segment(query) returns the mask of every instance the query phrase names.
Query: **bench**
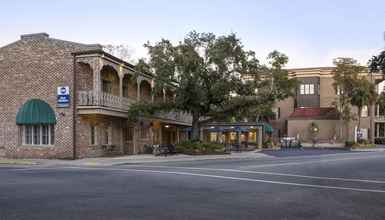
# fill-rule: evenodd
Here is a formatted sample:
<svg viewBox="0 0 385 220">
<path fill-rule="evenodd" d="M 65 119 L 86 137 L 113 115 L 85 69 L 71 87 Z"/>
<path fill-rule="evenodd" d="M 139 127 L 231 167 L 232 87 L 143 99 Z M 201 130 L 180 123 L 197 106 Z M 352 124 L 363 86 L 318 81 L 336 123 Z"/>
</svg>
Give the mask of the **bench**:
<svg viewBox="0 0 385 220">
<path fill-rule="evenodd" d="M 161 144 L 159 145 L 153 145 L 153 153 L 155 156 L 162 155 L 167 156 L 169 154 L 176 154 L 176 150 L 175 145 L 171 144 Z"/>
</svg>

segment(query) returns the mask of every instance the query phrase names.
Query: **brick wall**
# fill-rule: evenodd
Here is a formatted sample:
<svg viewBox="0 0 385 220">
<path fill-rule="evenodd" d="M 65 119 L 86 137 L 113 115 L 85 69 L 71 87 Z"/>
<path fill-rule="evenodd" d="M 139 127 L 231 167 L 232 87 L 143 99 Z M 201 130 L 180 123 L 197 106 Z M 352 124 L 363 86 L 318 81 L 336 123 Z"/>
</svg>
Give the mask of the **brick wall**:
<svg viewBox="0 0 385 220">
<path fill-rule="evenodd" d="M 73 96 L 72 92 L 73 74 L 73 61 L 71 53 L 80 50 L 90 49 L 91 46 L 53 39 L 45 35 L 36 35 L 22 38 L 22 39 L 4 47 L 0 48 L 0 123 L 3 133 L 0 137 L 0 146 L 5 148 L 6 157 L 41 158 L 67 158 L 72 156 L 72 151 L 73 147 L 72 140 L 72 118 Z M 19 129 L 15 122 L 17 112 L 24 103 L 33 98 L 37 98 L 45 101 L 54 109 L 57 119 L 57 123 L 55 127 L 55 147 L 30 147 L 22 146 L 19 142 Z M 56 91 L 58 86 L 69 86 L 71 94 L 71 108 L 56 108 Z"/>
</svg>

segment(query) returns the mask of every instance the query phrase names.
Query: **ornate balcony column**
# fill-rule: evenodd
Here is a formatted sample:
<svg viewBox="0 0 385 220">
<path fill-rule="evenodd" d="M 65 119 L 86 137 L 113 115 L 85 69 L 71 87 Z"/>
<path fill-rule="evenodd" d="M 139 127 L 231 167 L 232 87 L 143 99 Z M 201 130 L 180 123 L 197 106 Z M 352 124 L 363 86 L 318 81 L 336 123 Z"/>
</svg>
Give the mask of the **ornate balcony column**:
<svg viewBox="0 0 385 220">
<path fill-rule="evenodd" d="M 123 77 L 124 79 L 123 67 L 121 64 L 119 67 L 118 77 L 119 75 L 119 96 L 122 97 L 123 97 Z"/>
<path fill-rule="evenodd" d="M 141 97 L 141 90 L 140 88 L 141 84 L 140 86 L 142 79 L 143 78 L 139 77 L 137 79 L 137 101 L 140 101 Z"/>
<path fill-rule="evenodd" d="M 102 91 L 101 84 L 102 86 L 101 77 L 101 71 L 103 66 L 103 62 L 101 58 L 96 58 L 96 59 L 95 63 L 94 61 L 92 66 L 93 72 L 93 90 L 96 94 L 100 94 Z"/>
</svg>

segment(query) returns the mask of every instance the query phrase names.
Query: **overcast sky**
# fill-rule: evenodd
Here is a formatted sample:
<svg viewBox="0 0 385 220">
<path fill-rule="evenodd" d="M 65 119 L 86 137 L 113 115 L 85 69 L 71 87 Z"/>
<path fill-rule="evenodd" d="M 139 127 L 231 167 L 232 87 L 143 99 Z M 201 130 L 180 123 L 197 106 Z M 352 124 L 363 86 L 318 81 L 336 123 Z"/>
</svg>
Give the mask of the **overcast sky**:
<svg viewBox="0 0 385 220">
<path fill-rule="evenodd" d="M 108 0 L 101 1 L 97 0 L 76 0 L 49 1 L 13 0 L 0 2 L 1 13 L 0 18 L 0 46 L 4 45 L 17 40 L 20 34 L 39 32 L 47 32 L 52 37 L 86 43 L 115 44 L 125 44 L 132 48 L 133 58 L 145 56 L 146 52 L 142 46 L 146 41 L 155 42 L 162 38 L 166 38 L 176 42 L 184 37 L 187 32 L 194 30 L 201 32 L 212 32 L 218 35 L 234 32 L 241 38 L 246 48 L 255 51 L 262 63 L 269 52 L 276 49 L 288 55 L 290 60 L 288 67 L 332 66 L 332 58 L 342 56 L 355 58 L 363 64 L 385 46 L 383 33 L 385 29 L 385 0 L 322 0 L 267 0 L 263 1 L 239 0 L 192 0 L 158 1 L 142 0 L 138 1 Z"/>
</svg>

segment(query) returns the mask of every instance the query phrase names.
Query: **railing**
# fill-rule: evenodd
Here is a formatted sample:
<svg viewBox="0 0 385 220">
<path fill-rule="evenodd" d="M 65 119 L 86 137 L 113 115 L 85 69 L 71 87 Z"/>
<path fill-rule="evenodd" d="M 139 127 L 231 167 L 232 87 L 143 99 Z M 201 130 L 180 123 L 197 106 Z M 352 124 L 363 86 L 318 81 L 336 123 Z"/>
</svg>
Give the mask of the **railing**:
<svg viewBox="0 0 385 220">
<path fill-rule="evenodd" d="M 186 122 L 186 123 L 190 123 L 192 122 L 192 118 L 190 114 L 179 112 L 167 112 L 162 113 L 156 113 L 155 115 L 156 117 L 170 120 Z"/>
<path fill-rule="evenodd" d="M 91 91 L 80 91 L 78 94 L 78 105 L 81 106 L 99 106 L 113 108 L 121 110 L 125 110 L 127 111 L 129 107 L 135 100 L 127 98 L 116 96 L 108 93 Z"/>
<path fill-rule="evenodd" d="M 126 98 L 113 95 L 108 93 L 91 91 L 79 91 L 78 96 L 78 103 L 77 101 L 78 106 L 85 106 L 106 107 L 116 109 L 123 111 L 127 111 L 132 104 L 136 102 L 136 100 L 131 98 Z M 155 114 L 155 117 L 169 120 L 182 122 L 187 123 L 192 123 L 192 118 L 190 114 L 183 113 L 179 112 L 168 112 L 166 113 L 159 113 Z"/>
</svg>

